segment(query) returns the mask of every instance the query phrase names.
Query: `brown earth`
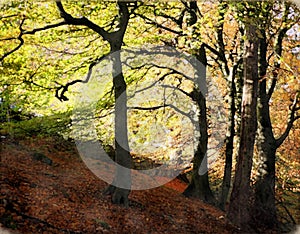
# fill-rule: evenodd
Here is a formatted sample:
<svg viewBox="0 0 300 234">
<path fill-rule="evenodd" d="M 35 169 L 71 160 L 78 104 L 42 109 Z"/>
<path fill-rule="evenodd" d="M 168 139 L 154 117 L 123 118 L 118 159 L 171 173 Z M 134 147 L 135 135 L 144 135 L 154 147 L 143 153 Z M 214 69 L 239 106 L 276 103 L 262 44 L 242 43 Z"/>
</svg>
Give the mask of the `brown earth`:
<svg viewBox="0 0 300 234">
<path fill-rule="evenodd" d="M 230 224 L 223 212 L 198 200 L 184 197 L 181 193 L 187 185 L 176 179 L 161 187 L 148 190 L 132 191 L 130 195 L 130 207 L 126 208 L 111 203 L 110 197 L 102 194 L 107 185 L 90 171 L 81 160 L 73 143 L 64 140 L 60 138 L 41 138 L 15 139 L 7 138 L 1 139 L 0 188 L 0 233 L 3 228 L 14 229 L 21 233 L 148 233 L 238 233 L 237 229 Z"/>
</svg>

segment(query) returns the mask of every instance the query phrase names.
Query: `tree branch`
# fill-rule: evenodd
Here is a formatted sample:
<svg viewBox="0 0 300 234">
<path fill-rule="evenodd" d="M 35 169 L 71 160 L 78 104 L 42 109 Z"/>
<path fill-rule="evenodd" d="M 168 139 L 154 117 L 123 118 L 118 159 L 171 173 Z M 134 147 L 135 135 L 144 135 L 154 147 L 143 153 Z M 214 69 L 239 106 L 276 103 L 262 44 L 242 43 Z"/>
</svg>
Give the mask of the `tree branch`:
<svg viewBox="0 0 300 234">
<path fill-rule="evenodd" d="M 223 3 L 223 1 L 218 7 L 218 14 L 219 12 L 218 19 L 216 29 L 216 35 L 218 46 L 219 58 L 222 62 L 223 66 L 221 66 L 222 71 L 223 69 L 223 74 L 225 71 L 226 76 L 228 76 L 230 71 L 229 70 L 228 63 L 225 54 L 225 45 L 223 36 L 224 26 L 225 15 L 225 11 L 228 7 L 227 3 Z"/>
<path fill-rule="evenodd" d="M 179 27 L 180 28 L 182 29 L 182 25 L 183 21 L 184 13 L 186 10 L 185 8 L 183 11 L 183 13 L 182 11 L 179 17 L 179 19 L 177 19 L 174 17 L 166 14 L 162 12 L 157 13 L 159 12 L 155 9 L 154 8 L 154 12 L 153 10 L 155 16 L 158 16 L 163 17 L 167 19 L 169 19 L 177 24 Z"/>
<path fill-rule="evenodd" d="M 64 25 L 68 24 L 67 23 L 63 21 L 61 22 L 49 25 L 43 26 L 45 27 L 38 28 L 28 31 L 24 31 L 23 34 L 30 34 L 32 35 L 36 33 L 37 32 L 46 30 L 58 27 Z"/>
<path fill-rule="evenodd" d="M 3 19 L 19 16 L 16 14 L 11 14 L 13 15 L 0 16 L 1 21 Z"/>
<path fill-rule="evenodd" d="M 168 107 L 171 105 L 165 104 L 163 105 L 162 105 L 151 107 L 137 107 L 139 106 L 132 107 L 128 107 L 128 109 L 143 110 L 149 111 L 149 110 L 151 111 L 156 110 L 162 108 Z"/>
<path fill-rule="evenodd" d="M 174 30 L 170 28 L 166 27 L 161 24 L 160 24 L 153 20 L 149 18 L 144 15 L 138 13 L 134 13 L 135 15 L 140 17 L 145 20 L 147 24 L 155 25 L 157 27 L 165 30 L 178 35 L 182 35 L 182 32 Z"/>
<path fill-rule="evenodd" d="M 24 39 L 22 38 L 23 34 L 23 30 L 22 27 L 24 23 L 25 19 L 26 18 L 22 19 L 22 20 L 19 27 L 20 31 L 20 33 L 18 37 L 15 39 L 18 39 L 20 41 L 19 45 L 18 45 L 13 49 L 10 51 L 6 53 L 1 57 L 0 58 L 0 62 L 2 62 L 5 58 L 19 49 L 24 43 Z"/>
<path fill-rule="evenodd" d="M 88 73 L 85 80 L 79 80 L 79 79 L 71 81 L 64 85 L 62 85 L 56 89 L 56 92 L 55 97 L 59 99 L 61 101 L 67 101 L 69 100 L 65 95 L 66 92 L 68 91 L 69 87 L 77 83 L 88 83 L 91 77 L 93 67 L 98 64 L 101 60 L 107 56 L 106 54 L 105 54 L 91 63 L 89 67 Z"/>
<path fill-rule="evenodd" d="M 191 98 L 192 100 L 193 98 L 192 93 L 189 93 L 178 87 L 176 87 L 169 85 L 162 85 L 163 88 L 168 88 L 178 90 L 184 94 L 185 95 Z"/>
<path fill-rule="evenodd" d="M 215 49 L 209 45 L 205 43 L 203 43 L 203 46 L 208 49 L 214 54 L 219 57 L 221 57 L 221 56 L 220 52 Z"/>
<path fill-rule="evenodd" d="M 108 41 L 112 42 L 113 41 L 117 40 L 121 40 L 122 42 L 119 43 L 121 43 L 123 42 L 123 39 L 128 23 L 130 17 L 128 9 L 127 4 L 126 2 L 118 2 L 119 12 L 120 17 L 119 24 L 119 29 L 116 31 L 110 34 L 109 33 L 110 37 L 108 37 Z"/>
<path fill-rule="evenodd" d="M 276 40 L 274 48 L 275 54 L 280 58 L 282 55 L 283 45 L 282 47 L 284 37 L 286 36 L 286 33 L 291 26 L 286 26 L 279 30 Z M 281 63 L 275 60 L 274 62 L 274 66 L 275 68 L 273 72 L 273 77 L 270 88 L 269 89 L 267 92 L 268 98 L 269 101 L 275 89 L 277 83 L 278 75 L 278 70 L 280 69 L 281 65 Z M 289 6 L 286 5 L 284 13 L 282 17 L 282 22 L 284 22 L 284 23 L 288 20 L 289 10 Z"/>
<path fill-rule="evenodd" d="M 298 92 L 295 96 L 295 97 L 292 104 L 290 106 L 289 117 L 286 128 L 282 135 L 277 139 L 276 140 L 276 144 L 277 148 L 282 144 L 289 134 L 290 130 L 292 129 L 293 125 L 296 120 L 300 119 L 300 115 L 298 115 L 300 108 L 298 105 L 300 104 L 300 92 Z"/>
<path fill-rule="evenodd" d="M 101 27 L 91 21 L 85 17 L 77 18 L 75 18 L 71 15 L 66 12 L 61 2 L 62 1 L 57 1 L 56 4 L 59 10 L 61 16 L 64 20 L 65 25 L 66 24 L 73 25 L 86 26 L 102 36 L 104 40 L 110 41 L 109 40 L 109 36 L 110 34 Z"/>
</svg>

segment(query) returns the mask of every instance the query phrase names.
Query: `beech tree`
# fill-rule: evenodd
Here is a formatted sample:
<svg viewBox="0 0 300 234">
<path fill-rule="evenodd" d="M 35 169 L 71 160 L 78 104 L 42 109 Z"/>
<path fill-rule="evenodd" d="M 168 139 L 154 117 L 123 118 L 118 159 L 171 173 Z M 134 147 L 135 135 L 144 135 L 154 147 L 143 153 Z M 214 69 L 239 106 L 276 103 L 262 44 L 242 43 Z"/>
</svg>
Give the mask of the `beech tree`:
<svg viewBox="0 0 300 234">
<path fill-rule="evenodd" d="M 291 3 L 287 3 L 280 5 L 270 3 L 266 9 L 264 18 L 269 20 L 266 20 L 259 31 L 261 35 L 259 39 L 259 75 L 260 79 L 258 97 L 258 135 L 256 141 L 258 149 L 259 164 L 258 171 L 255 183 L 255 202 L 253 208 L 253 215 L 256 223 L 272 228 L 277 226 L 277 219 L 275 201 L 275 186 L 276 174 L 275 176 L 276 151 L 282 144 L 289 134 L 295 121 L 300 118 L 299 113 L 299 104 L 300 102 L 299 93 L 294 94 L 289 109 L 290 109 L 286 127 L 281 136 L 275 137 L 271 120 L 270 108 L 269 103 L 271 99 L 278 81 L 280 79 L 279 74 L 282 67 L 280 60 L 283 55 L 283 43 L 285 38 L 287 38 L 287 32 L 295 23 L 299 21 L 299 17 L 295 15 L 291 16 L 297 9 L 293 7 Z M 266 30 L 271 24 L 270 20 L 275 19 L 272 10 L 277 7 L 280 8 L 283 14 L 280 20 L 282 21 L 284 26 L 277 28 L 278 32 L 274 38 L 273 49 L 275 53 L 275 57 L 272 63 L 268 60 L 268 53 L 269 39 L 273 35 L 266 35 L 268 31 L 273 29 Z M 267 84 L 269 80 L 270 85 Z"/>
<path fill-rule="evenodd" d="M 224 210 L 231 183 L 231 178 L 233 150 L 235 146 L 234 137 L 241 146 L 242 128 L 241 122 L 243 118 L 241 114 L 242 93 L 245 89 L 243 77 L 246 73 L 242 57 L 245 49 L 245 42 L 244 40 L 246 31 L 244 25 L 246 21 L 255 21 L 257 26 L 257 32 L 256 37 L 260 39 L 253 44 L 258 47 L 259 56 L 255 69 L 259 69 L 259 92 L 254 95 L 254 100 L 258 94 L 258 136 L 256 142 L 259 149 L 259 154 L 263 154 L 271 148 L 270 140 L 263 140 L 264 143 L 269 142 L 267 147 L 262 146 L 262 140 L 268 138 L 265 136 L 259 137 L 266 129 L 261 131 L 262 125 L 267 126 L 270 119 L 267 122 L 269 107 L 269 103 L 271 96 L 262 106 L 263 94 L 265 92 L 270 94 L 274 91 L 278 77 L 274 76 L 274 70 L 278 70 L 280 66 L 280 59 L 283 49 L 282 40 L 287 37 L 286 32 L 298 21 L 297 17 L 285 16 L 295 11 L 290 9 L 290 3 L 284 3 L 286 10 L 282 17 L 276 18 L 283 8 L 280 3 L 274 2 L 264 2 L 256 5 L 256 9 L 249 7 L 248 3 L 242 3 L 236 8 L 225 2 L 216 3 L 217 9 L 217 15 L 214 29 L 215 35 L 214 39 L 211 43 L 205 40 L 204 33 L 200 34 L 194 29 L 199 25 L 193 25 L 190 30 L 193 31 L 195 36 L 201 37 L 202 45 L 207 49 L 210 60 L 213 59 L 219 68 L 227 82 L 227 98 L 229 111 L 228 118 L 228 131 L 225 142 L 225 151 L 226 159 L 223 182 L 222 191 L 220 198 L 220 207 Z M 275 218 L 275 183 L 271 182 L 268 186 L 258 186 L 263 183 L 257 177 L 255 183 L 256 191 L 256 204 L 262 203 L 253 207 L 249 200 L 249 208 L 244 210 L 248 219 L 248 224 L 252 218 L 264 226 L 268 226 L 276 224 Z M 292 127 L 294 122 L 298 119 L 297 114 L 298 97 L 294 94 L 294 99 L 290 107 L 290 112 L 287 127 L 282 136 L 277 139 L 277 143 L 282 142 L 287 136 Z M 254 142 L 253 133 L 256 129 L 251 129 L 251 141 L 252 146 L 249 146 L 248 153 L 247 169 L 242 174 L 247 182 L 248 186 L 244 195 L 250 196 L 252 191 L 252 186 L 250 189 L 250 173 L 252 168 L 253 146 Z M 276 150 L 269 150 L 269 152 L 273 152 L 269 162 L 265 159 L 260 162 L 259 170 L 261 174 L 267 174 L 271 171 L 275 176 L 275 156 Z M 237 17 L 237 23 L 231 32 L 225 26 L 228 15 L 228 10 L 232 18 Z M 184 37 L 185 33 L 179 30 L 177 32 L 172 29 L 171 33 L 177 35 L 175 40 L 164 42 L 176 46 L 183 48 L 182 45 L 176 44 L 180 37 Z M 178 18 L 165 14 L 160 15 L 171 22 L 180 23 L 184 22 L 182 14 L 178 14 Z M 169 29 L 162 25 L 157 24 L 153 19 L 146 18 L 147 22 L 155 25 L 167 31 Z M 201 13 L 201 8 L 195 4 L 196 8 L 194 8 L 199 21 L 204 17 Z M 266 70 L 269 77 L 272 73 L 274 79 L 269 79 L 265 78 L 266 74 L 261 71 Z M 268 31 L 268 38 L 265 40 L 263 34 Z M 244 11 L 244 7 L 249 8 L 251 13 Z M 263 20 L 256 22 L 255 17 Z M 210 34 L 207 39 L 212 40 L 212 36 Z M 254 128 L 256 128 L 256 124 L 252 123 Z M 240 206 L 244 204 L 241 199 Z M 273 143 L 272 149 L 276 148 Z M 256 106 L 254 101 L 252 107 Z M 274 65 L 270 63 L 274 61 Z M 248 209 L 252 209 L 251 213 Z M 266 217 L 265 221 L 262 217 Z M 263 117 L 261 112 L 264 112 Z M 259 159 L 266 158 L 265 156 Z M 273 131 L 271 126 L 270 130 Z"/>
<path fill-rule="evenodd" d="M 144 19 L 146 24 L 153 25 L 163 31 L 161 41 L 166 45 L 178 48 L 180 39 L 188 37 L 187 34 L 187 27 L 191 29 L 201 15 L 196 1 L 186 2 L 178 3 L 175 7 L 173 3 L 163 3 L 159 5 L 149 5 L 145 4 L 134 14 Z M 198 118 L 199 124 L 196 128 L 200 131 L 200 135 L 196 150 L 193 159 L 193 169 L 190 183 L 183 194 L 187 196 L 196 197 L 204 201 L 212 204 L 216 203 L 215 199 L 210 187 L 207 164 L 208 130 L 207 108 L 206 103 L 206 96 L 195 86 L 191 93 L 184 92 L 184 94 L 191 98 L 197 105 L 200 111 Z M 207 60 L 206 55 L 207 45 L 201 43 L 194 48 L 190 47 L 189 42 L 186 42 L 180 50 L 188 51 L 200 61 L 206 68 L 207 64 Z M 171 40 L 163 37 L 168 34 L 171 34 L 176 38 Z M 164 23 L 157 23 L 160 18 L 166 19 Z M 177 9 L 174 14 L 173 9 Z M 198 173 L 202 171 L 205 173 Z M 168 25 L 174 25 L 172 27 Z M 205 77 L 201 77 L 203 80 Z"/>
<path fill-rule="evenodd" d="M 259 226 L 270 228 L 274 228 L 277 224 L 275 200 L 275 165 L 276 151 L 286 138 L 294 123 L 299 118 L 297 113 L 299 102 L 299 97 L 296 93 L 290 106 L 290 111 L 287 126 L 283 134 L 276 139 L 274 135 L 270 115 L 270 110 L 269 103 L 279 78 L 278 73 L 281 66 L 279 61 L 282 56 L 283 46 L 283 41 L 287 36 L 287 32 L 299 19 L 292 16 L 295 11 L 289 3 L 282 4 L 269 2 L 259 4 L 249 4 L 237 5 L 237 10 L 243 12 L 244 7 L 247 6 L 247 13 L 258 16 L 263 20 L 257 25 L 250 15 L 245 15 L 240 19 L 245 25 L 247 34 L 247 24 L 253 23 L 256 27 L 255 34 L 250 37 L 254 40 L 253 48 L 255 56 L 248 58 L 254 63 L 247 68 L 247 61 L 243 65 L 244 75 L 240 138 L 235 179 L 229 205 L 228 216 L 241 227 L 248 225 L 254 228 L 251 224 L 252 221 Z M 252 190 L 250 187 L 250 176 L 253 150 L 250 145 L 254 143 L 253 131 L 256 127 L 253 122 L 252 127 L 245 132 L 243 131 L 246 118 L 243 111 L 245 111 L 244 104 L 245 90 L 252 90 L 248 88 L 245 78 L 248 74 L 254 74 L 248 69 L 253 69 L 258 75 L 259 79 L 257 97 L 258 95 L 257 115 L 258 129 L 256 141 L 258 149 L 258 172 L 254 183 L 254 203 L 252 203 Z M 279 20 L 285 23 L 272 24 L 276 19 L 276 9 L 282 10 L 282 16 Z M 255 113 L 256 105 L 253 105 L 252 120 L 256 117 Z M 247 149 L 243 143 L 248 140 L 248 150 L 243 152 L 241 148 Z M 268 52 L 273 45 L 274 54 L 269 55 Z M 245 46 L 245 53 L 247 48 L 246 44 L 249 37 L 246 37 Z M 253 80 L 253 85 L 255 89 L 257 84 Z M 256 102 L 255 94 L 252 102 Z M 245 139 L 245 135 L 250 136 Z M 254 37 L 258 38 L 255 42 Z M 274 56 L 273 60 L 269 59 Z M 271 40 L 275 41 L 271 44 Z M 244 61 L 248 59 L 244 57 Z M 255 73 L 252 77 L 256 77 Z M 258 53 L 258 58 L 255 54 Z"/>
<path fill-rule="evenodd" d="M 299 97 L 294 93 L 290 93 L 292 101 L 290 104 L 290 110 L 287 122 L 286 130 L 276 139 L 270 116 L 270 103 L 273 93 L 276 89 L 276 85 L 280 79 L 279 74 L 285 73 L 282 68 L 282 55 L 284 50 L 288 53 L 288 49 L 284 49 L 284 43 L 289 41 L 287 31 L 298 22 L 297 11 L 294 5 L 290 3 L 266 2 L 257 5 L 256 11 L 252 8 L 252 15 L 262 20 L 256 23 L 258 32 L 259 55 L 258 62 L 259 75 L 258 110 L 258 135 L 256 139 L 256 144 L 258 148 L 259 166 L 257 176 L 254 180 L 255 186 L 255 205 L 251 204 L 251 213 L 247 215 L 255 219 L 255 223 L 267 227 L 276 226 L 275 187 L 275 165 L 276 151 L 286 138 L 294 123 L 299 118 L 298 113 Z M 248 12 L 241 10 L 248 3 L 243 3 L 238 7 L 234 4 L 230 4 L 226 2 L 221 2 L 217 4 L 217 13 L 216 22 L 214 27 L 215 33 L 215 44 L 209 46 L 215 46 L 217 53 L 213 53 L 213 50 L 209 50 L 211 56 L 217 55 L 215 58 L 216 64 L 226 80 L 227 86 L 227 93 L 226 97 L 228 109 L 228 129 L 225 141 L 225 166 L 220 201 L 220 207 L 224 210 L 231 183 L 231 176 L 234 147 L 238 146 L 240 141 L 241 127 L 241 95 L 243 87 L 243 74 L 245 74 L 244 65 L 242 62 L 244 39 L 245 37 L 244 20 L 251 18 L 242 12 Z M 223 25 L 227 24 L 228 15 L 232 15 L 230 21 L 233 22 L 232 18 L 236 18 L 237 22 L 232 26 L 231 31 Z M 269 155 L 267 160 L 265 155 Z M 278 148 L 276 145 L 275 140 L 278 144 Z M 234 145 L 234 138 L 236 142 Z"/>
<path fill-rule="evenodd" d="M 119 136 L 115 138 L 115 161 L 120 165 L 127 168 L 131 168 L 131 157 L 129 151 L 127 121 L 127 106 L 126 83 L 122 71 L 122 67 L 120 55 L 120 51 L 122 46 L 124 36 L 128 23 L 130 15 L 129 14 L 127 3 L 123 2 L 118 2 L 119 12 L 119 18 L 117 30 L 113 32 L 109 32 L 85 18 L 75 18 L 66 12 L 61 2 L 57 2 L 56 4 L 65 23 L 72 25 L 82 25 L 86 26 L 102 36 L 104 40 L 108 41 L 110 46 L 110 52 L 112 56 L 113 69 L 112 70 L 114 90 L 115 106 L 115 134 Z M 108 194 L 112 194 L 112 200 L 114 203 L 128 205 L 128 197 L 130 190 L 110 185 L 106 192 Z M 124 170 L 118 166 L 114 180 L 122 181 L 130 187 L 130 177 L 129 170 Z M 120 140 L 123 142 L 118 142 Z"/>
<path fill-rule="evenodd" d="M 257 29 L 253 24 L 247 22 L 245 25 L 245 33 L 246 37 L 245 41 L 244 69 L 244 80 L 241 115 L 241 122 L 240 143 L 238 151 L 237 161 L 235 173 L 235 177 L 229 205 L 228 216 L 234 223 L 241 227 L 245 225 L 249 225 L 251 219 L 250 206 L 250 178 L 252 166 L 252 161 L 255 137 L 257 125 L 256 110 L 258 86 L 258 52 Z M 250 11 L 254 9 L 246 9 Z"/>
</svg>

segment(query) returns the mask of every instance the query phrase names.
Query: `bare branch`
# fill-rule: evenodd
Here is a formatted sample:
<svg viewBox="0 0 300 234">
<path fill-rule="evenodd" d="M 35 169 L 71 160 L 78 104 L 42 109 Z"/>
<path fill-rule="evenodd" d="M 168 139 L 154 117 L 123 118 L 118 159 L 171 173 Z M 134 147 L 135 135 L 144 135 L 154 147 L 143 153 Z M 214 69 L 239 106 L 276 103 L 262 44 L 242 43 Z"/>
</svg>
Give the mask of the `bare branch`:
<svg viewBox="0 0 300 234">
<path fill-rule="evenodd" d="M 46 46 L 39 44 L 35 43 L 31 43 L 37 47 L 39 47 L 46 50 L 50 52 L 53 52 L 58 54 L 69 55 L 77 55 L 86 53 L 87 51 L 72 52 L 68 51 L 68 49 L 66 48 L 62 50 L 60 50 L 52 49 Z"/>
<path fill-rule="evenodd" d="M 37 32 L 46 30 L 58 27 L 64 25 L 68 24 L 67 23 L 63 21 L 64 22 L 54 23 L 56 24 L 47 25 L 43 27 L 34 29 L 29 31 L 24 31 L 23 34 L 30 34 L 32 35 L 36 33 Z"/>
<path fill-rule="evenodd" d="M 36 68 L 34 72 L 32 72 L 28 78 L 25 77 L 23 81 L 23 83 L 30 85 L 33 85 L 39 88 L 46 90 L 54 90 L 57 88 L 53 87 L 46 87 L 35 82 L 33 79 L 37 74 L 39 69 L 43 66 L 43 63 L 41 64 Z M 32 90 L 32 87 L 31 88 Z"/>
<path fill-rule="evenodd" d="M 287 25 L 279 30 L 276 40 L 274 48 L 275 55 L 279 58 L 282 56 L 283 46 L 282 47 L 284 37 L 286 37 L 286 32 L 293 26 L 291 25 Z M 273 72 L 273 77 L 271 85 L 268 91 L 267 90 L 268 100 L 270 100 L 273 93 L 275 89 L 277 83 L 278 77 L 278 70 L 280 69 L 281 65 L 281 63 L 276 60 L 275 59 L 274 65 L 275 69 Z M 289 9 L 289 4 L 286 4 L 285 6 L 285 10 L 282 17 L 282 22 L 286 22 L 288 21 Z"/>
<path fill-rule="evenodd" d="M 128 109 L 143 110 L 148 111 L 157 110 L 162 108 L 169 107 L 173 109 L 177 112 L 184 116 L 185 116 L 191 120 L 191 122 L 195 123 L 195 120 L 192 119 L 189 113 L 187 113 L 183 111 L 177 107 L 172 104 L 163 104 L 165 105 L 161 105 L 152 107 L 137 107 L 139 106 L 133 107 L 128 107 Z"/>
<path fill-rule="evenodd" d="M 18 39 L 20 42 L 15 48 L 10 51 L 6 53 L 1 57 L 0 58 L 0 62 L 2 62 L 5 58 L 19 49 L 24 43 L 24 39 L 22 38 L 23 34 L 23 30 L 22 27 L 24 23 L 25 19 L 26 18 L 22 19 L 22 20 L 19 27 L 20 31 L 20 33 L 18 37 L 15 39 Z"/>
<path fill-rule="evenodd" d="M 6 53 L 1 57 L 0 58 L 0 62 L 2 61 L 8 56 L 16 51 L 21 48 L 21 47 L 24 43 L 23 35 L 30 34 L 32 35 L 36 33 L 37 32 L 46 30 L 58 27 L 64 25 L 68 24 L 67 23 L 63 21 L 64 22 L 54 23 L 56 24 L 47 25 L 43 27 L 34 29 L 29 31 L 24 30 L 22 27 L 24 23 L 25 19 L 26 18 L 22 19 L 21 23 L 19 27 L 20 31 L 20 33 L 17 38 L 11 38 L 1 39 L 2 41 L 7 40 L 11 40 L 16 39 L 20 41 L 20 42 L 15 48 L 10 51 Z"/>
<path fill-rule="evenodd" d="M 105 40 L 109 41 L 109 33 L 102 28 L 85 17 L 77 18 L 75 18 L 71 15 L 66 12 L 61 2 L 62 1 L 57 1 L 56 4 L 60 12 L 61 17 L 64 19 L 64 23 L 66 24 L 73 25 L 77 25 L 86 26 L 96 32 L 101 35 L 104 39 Z"/>
<path fill-rule="evenodd" d="M 219 57 L 221 57 L 221 56 L 220 52 L 215 49 L 209 45 L 205 43 L 203 43 L 203 46 L 211 51 L 211 52 Z"/>
<path fill-rule="evenodd" d="M 176 87 L 169 85 L 162 85 L 163 88 L 168 88 L 178 90 L 187 96 L 191 98 L 192 98 L 192 94 L 187 92 L 182 89 L 178 87 Z"/>
<path fill-rule="evenodd" d="M 155 9 L 154 10 L 154 15 L 157 16 L 163 17 L 167 19 L 169 19 L 174 22 L 182 29 L 182 25 L 183 21 L 184 13 L 186 10 L 185 8 L 183 11 L 183 13 L 182 11 L 179 17 L 179 19 L 177 19 L 174 17 L 166 14 L 162 12 L 157 13 L 159 12 Z"/>
<path fill-rule="evenodd" d="M 1 16 L 0 17 L 1 21 L 3 19 L 19 16 L 16 14 L 11 14 L 13 15 Z"/>
<path fill-rule="evenodd" d="M 157 27 L 173 33 L 179 35 L 183 35 L 182 32 L 178 31 L 172 29 L 162 25 L 163 24 L 160 24 L 144 15 L 138 13 L 134 13 L 135 15 L 140 17 L 145 20 L 147 24 L 155 25 Z"/>
<path fill-rule="evenodd" d="M 169 104 L 169 108 L 170 107 L 176 111 L 184 116 L 186 116 L 189 120 L 190 118 L 190 121 L 194 124 L 198 123 L 192 118 L 190 113 L 187 113 L 178 108 L 172 104 Z"/>
<path fill-rule="evenodd" d="M 296 120 L 300 119 L 300 113 L 298 113 L 300 109 L 300 106 L 298 106 L 300 103 L 300 92 L 298 92 L 295 96 L 295 97 L 292 104 L 290 106 L 289 117 L 286 128 L 284 132 L 276 141 L 276 146 L 279 147 L 284 141 L 289 134 L 290 130 L 292 129 L 293 125 Z"/>
<path fill-rule="evenodd" d="M 55 96 L 57 98 L 61 101 L 67 101 L 69 100 L 65 95 L 66 92 L 68 91 L 69 87 L 77 83 L 88 83 L 91 77 L 92 71 L 94 66 L 98 64 L 101 60 L 107 56 L 106 54 L 105 54 L 90 64 L 89 68 L 88 73 L 85 80 L 79 80 L 79 79 L 71 81 L 64 85 L 62 85 L 58 88 L 57 88 Z"/>
<path fill-rule="evenodd" d="M 19 38 L 17 37 L 10 37 L 8 38 L 1 38 L 0 41 L 6 41 L 15 40 Z"/>
<path fill-rule="evenodd" d="M 144 110 L 148 111 L 151 110 L 149 111 L 157 110 L 161 108 L 169 107 L 171 105 L 165 104 L 163 105 L 162 105 L 151 107 L 137 107 L 139 106 L 132 107 L 128 107 L 128 109 L 139 110 Z"/>
</svg>

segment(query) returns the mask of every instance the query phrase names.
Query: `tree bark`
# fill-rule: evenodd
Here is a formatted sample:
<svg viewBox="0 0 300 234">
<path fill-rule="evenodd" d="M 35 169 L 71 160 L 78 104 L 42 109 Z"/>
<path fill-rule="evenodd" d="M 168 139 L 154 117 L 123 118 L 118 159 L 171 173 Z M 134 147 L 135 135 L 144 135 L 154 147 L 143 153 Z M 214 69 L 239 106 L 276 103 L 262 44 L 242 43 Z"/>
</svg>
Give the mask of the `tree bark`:
<svg viewBox="0 0 300 234">
<path fill-rule="evenodd" d="M 257 100 L 258 76 L 258 44 L 257 40 L 256 27 L 251 24 L 246 24 L 246 38 L 244 52 L 245 50 L 244 61 L 244 81 L 242 102 L 240 142 L 238 153 L 235 176 L 232 193 L 230 199 L 228 214 L 229 219 L 235 224 L 244 228 L 249 228 L 251 218 L 250 213 L 250 179 L 252 164 L 253 153 L 255 137 L 257 126 L 256 110 Z"/>
<path fill-rule="evenodd" d="M 184 192 L 183 194 L 186 196 L 196 197 L 206 202 L 212 204 L 216 204 L 215 199 L 209 185 L 208 173 L 207 162 L 207 147 L 208 141 L 207 122 L 206 103 L 205 94 L 201 93 L 200 89 L 195 86 L 191 94 L 191 98 L 196 102 L 200 111 L 198 117 L 199 125 L 195 127 L 200 133 L 199 141 L 197 147 L 193 160 L 193 169 L 191 182 Z M 199 51 L 199 55 L 196 55 L 197 59 L 206 67 L 207 63 L 205 49 L 203 44 Z M 206 74 L 197 74 L 205 76 L 200 79 L 206 79 Z"/>
<path fill-rule="evenodd" d="M 221 194 L 219 203 L 219 207 L 223 210 L 225 210 L 226 203 L 228 198 L 231 184 L 232 166 L 233 149 L 234 145 L 235 125 L 235 115 L 236 111 L 235 104 L 235 95 L 236 91 L 234 77 L 235 77 L 234 70 L 227 81 L 228 91 L 228 102 L 229 108 L 228 123 L 226 136 L 225 143 L 225 163 L 224 174 L 223 178 Z"/>
<path fill-rule="evenodd" d="M 128 208 L 128 196 L 130 192 L 129 187 L 130 189 L 131 183 L 131 179 L 130 170 L 132 166 L 131 157 L 129 149 L 128 137 L 127 118 L 127 102 L 126 85 L 122 71 L 122 66 L 121 61 L 120 52 L 118 50 L 112 53 L 113 69 L 113 82 L 115 94 L 114 93 L 115 103 L 115 145 L 116 149 L 115 154 L 115 160 L 118 165 L 121 165 L 116 167 L 116 172 L 113 184 L 119 184 L 127 188 L 122 188 L 118 186 L 110 185 L 106 191 L 106 194 L 112 194 L 112 202 L 118 204 L 123 204 Z M 114 44 L 112 50 L 117 50 L 118 46 Z"/>
<path fill-rule="evenodd" d="M 131 177 L 130 170 L 132 167 L 132 162 L 129 148 L 128 137 L 127 110 L 127 86 L 123 75 L 122 68 L 121 56 L 120 52 L 122 45 L 129 18 L 129 12 L 126 3 L 118 3 L 119 7 L 119 11 L 121 18 L 119 27 L 120 29 L 110 36 L 108 39 L 111 49 L 110 48 L 112 59 L 112 71 L 114 91 L 115 105 L 115 148 L 116 146 L 115 160 L 118 165 L 116 168 L 116 172 L 113 184 L 119 184 L 124 187 L 111 185 L 106 189 L 105 194 L 112 194 L 112 202 L 118 204 L 124 204 L 127 208 L 129 205 L 128 196 L 129 196 L 131 184 Z"/>
<path fill-rule="evenodd" d="M 186 196 L 190 197 L 190 196 L 198 198 L 206 202 L 211 204 L 215 204 L 215 200 L 212 192 L 209 185 L 208 173 L 207 162 L 207 150 L 208 138 L 207 127 L 206 106 L 206 102 L 205 98 L 201 92 L 195 89 L 192 94 L 193 98 L 197 103 L 200 109 L 200 112 L 198 117 L 199 121 L 199 127 L 200 135 L 198 144 L 193 160 L 193 168 L 191 181 L 186 189 L 183 194 Z"/>
<path fill-rule="evenodd" d="M 259 161 L 258 172 L 255 185 L 255 202 L 252 210 L 254 219 L 256 224 L 269 228 L 274 228 L 277 224 L 275 200 L 275 156 L 277 147 L 276 146 L 276 140 L 273 134 L 269 108 L 269 98 L 267 92 L 266 81 L 265 76 L 267 72 L 267 41 L 265 33 L 263 31 L 261 40 L 260 38 L 259 55 L 259 75 L 261 80 L 259 84 L 258 109 L 258 135 L 256 143 L 257 143 Z"/>
</svg>

